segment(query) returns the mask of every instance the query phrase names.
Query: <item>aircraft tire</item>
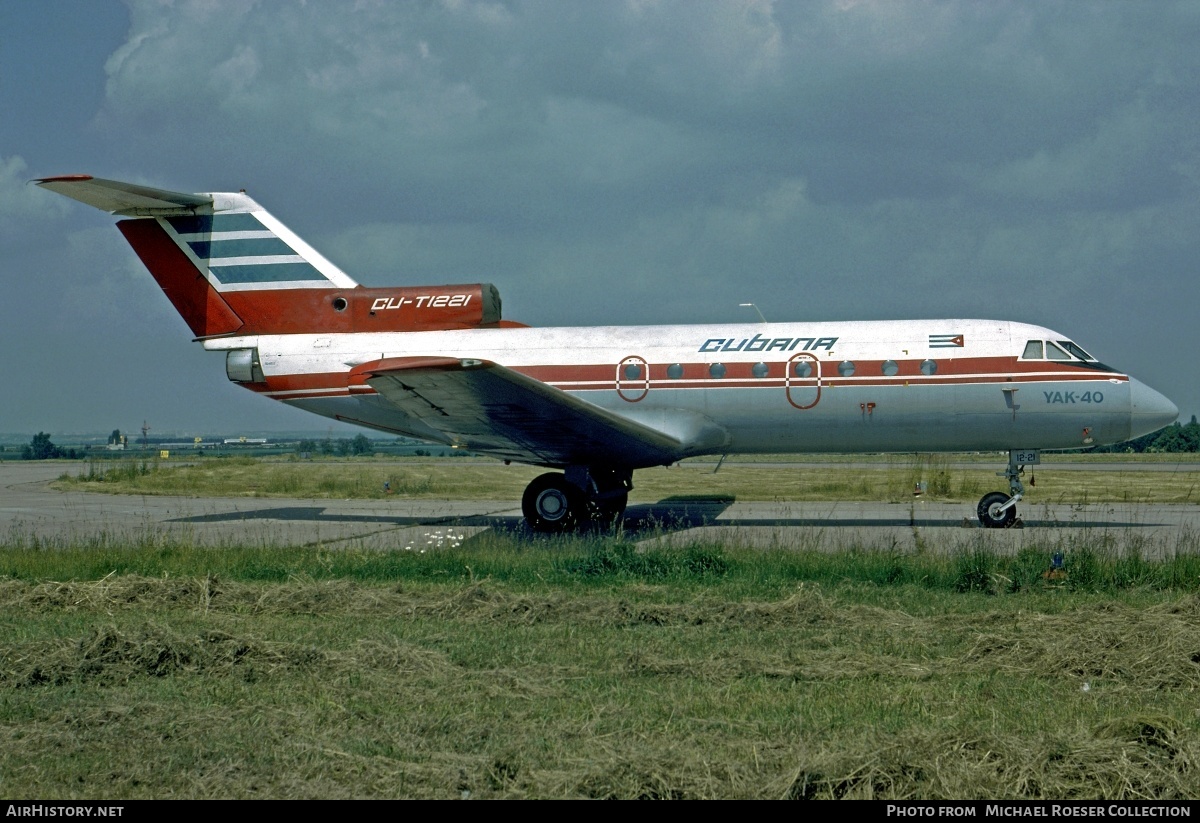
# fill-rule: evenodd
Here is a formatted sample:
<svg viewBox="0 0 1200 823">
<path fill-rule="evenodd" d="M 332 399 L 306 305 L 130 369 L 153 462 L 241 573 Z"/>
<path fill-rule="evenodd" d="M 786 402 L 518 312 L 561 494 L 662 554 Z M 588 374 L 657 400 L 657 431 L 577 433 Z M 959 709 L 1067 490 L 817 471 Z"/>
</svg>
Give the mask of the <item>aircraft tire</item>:
<svg viewBox="0 0 1200 823">
<path fill-rule="evenodd" d="M 586 511 L 582 492 L 567 480 L 563 474 L 552 472 L 537 476 L 527 487 L 522 497 L 522 511 L 530 528 L 541 533 L 561 533 L 575 529 L 579 525 L 581 512 Z"/>
<path fill-rule="evenodd" d="M 1001 492 L 991 492 L 982 497 L 977 507 L 977 516 L 982 526 L 986 528 L 1009 528 L 1016 521 L 1016 507 L 1012 506 L 999 514 L 992 511 L 1009 500 L 1009 496 Z"/>
</svg>

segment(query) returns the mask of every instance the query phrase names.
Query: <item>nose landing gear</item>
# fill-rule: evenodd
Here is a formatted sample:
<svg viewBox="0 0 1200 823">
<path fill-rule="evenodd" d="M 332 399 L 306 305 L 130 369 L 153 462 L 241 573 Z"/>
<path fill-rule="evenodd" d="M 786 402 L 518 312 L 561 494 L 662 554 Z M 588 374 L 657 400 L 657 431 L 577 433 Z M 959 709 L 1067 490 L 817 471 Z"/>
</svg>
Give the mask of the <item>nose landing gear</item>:
<svg viewBox="0 0 1200 823">
<path fill-rule="evenodd" d="M 1008 477 L 1010 493 L 994 492 L 983 495 L 977 507 L 977 517 L 984 528 L 1011 528 L 1017 520 L 1016 503 L 1022 498 L 1025 488 L 1021 479 L 1026 465 L 1040 462 L 1040 452 L 1028 450 L 1010 450 L 1008 466 L 1004 472 L 997 472 L 998 476 Z"/>
<path fill-rule="evenodd" d="M 980 523 L 986 528 L 1010 528 L 1016 520 L 1016 508 L 1015 503 L 1019 495 L 1011 496 L 1001 492 L 992 492 L 983 496 L 977 507 L 977 513 Z"/>
</svg>

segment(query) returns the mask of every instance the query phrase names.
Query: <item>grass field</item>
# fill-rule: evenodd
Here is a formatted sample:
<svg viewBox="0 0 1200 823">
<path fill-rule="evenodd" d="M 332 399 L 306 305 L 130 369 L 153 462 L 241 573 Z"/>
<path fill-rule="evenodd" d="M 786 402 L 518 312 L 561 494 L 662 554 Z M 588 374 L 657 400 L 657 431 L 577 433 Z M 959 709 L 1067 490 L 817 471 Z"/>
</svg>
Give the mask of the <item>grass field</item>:
<svg viewBox="0 0 1200 823">
<path fill-rule="evenodd" d="M 91 461 L 78 471 L 63 473 L 57 487 L 113 493 L 183 495 L 324 498 L 384 498 L 388 494 L 419 498 L 518 500 L 526 484 L 545 469 L 472 459 L 412 460 L 373 457 L 346 461 L 308 461 L 221 457 L 187 463 L 145 460 Z M 1005 458 L 993 456 L 855 456 L 855 467 L 830 465 L 824 456 L 790 458 L 800 464 L 780 466 L 775 460 L 717 466 L 716 461 L 690 461 L 675 467 L 636 471 L 631 503 L 651 503 L 678 495 L 730 497 L 741 501 L 850 500 L 898 502 L 912 499 L 917 484 L 923 482 L 927 499 L 974 503 L 986 492 L 1008 487 L 996 472 L 1002 470 Z M 1141 471 L 1135 470 L 1055 471 L 1052 460 L 1107 462 L 1108 455 L 1048 456 L 1045 465 L 1030 467 L 1026 477 L 1028 503 L 1146 502 L 1151 503 L 1200 503 L 1200 472 Z M 1155 456 L 1128 456 L 1125 460 L 1156 464 Z"/>
<path fill-rule="evenodd" d="M 1184 554 L 1165 564 L 1143 562 L 1129 546 L 1071 546 L 1061 576 L 1049 576 L 1050 550 L 1032 548 L 1005 560 L 976 547 L 953 554 L 762 552 L 699 544 L 642 553 L 612 538 L 535 540 L 487 532 L 454 548 L 428 552 L 327 552 L 280 547 L 202 549 L 185 542 L 98 550 L 4 545 L 0 559 L 0 795 L 7 798 L 1191 798 L 1200 794 L 1200 722 L 1195 704 L 1200 672 L 1200 556 Z"/>
<path fill-rule="evenodd" d="M 813 552 L 792 546 L 766 550 L 696 541 L 644 550 L 615 536 L 545 538 L 487 530 L 424 552 L 339 550 L 231 541 L 213 549 L 159 531 L 134 541 L 40 542 L 17 532 L 0 539 L 0 792 L 7 799 L 266 798 L 604 798 L 1189 799 L 1200 793 L 1200 535 L 1183 533 L 1162 555 L 1143 532 L 1108 531 L 1033 539 L 1011 557 L 956 533 L 954 545 Z M 385 480 L 397 495 L 513 500 L 537 469 L 461 460 L 311 462 L 221 459 L 185 466 L 147 462 L 94 463 L 59 479 L 60 487 L 145 494 L 382 497 Z M 869 467 L 740 465 L 695 465 L 639 472 L 634 500 L 727 494 L 742 499 L 911 499 L 915 482 L 926 482 L 930 497 L 971 500 L 999 483 L 997 462 L 874 457 Z M 1055 471 L 1037 466 L 1036 498 L 1196 501 L 1191 473 Z"/>
</svg>

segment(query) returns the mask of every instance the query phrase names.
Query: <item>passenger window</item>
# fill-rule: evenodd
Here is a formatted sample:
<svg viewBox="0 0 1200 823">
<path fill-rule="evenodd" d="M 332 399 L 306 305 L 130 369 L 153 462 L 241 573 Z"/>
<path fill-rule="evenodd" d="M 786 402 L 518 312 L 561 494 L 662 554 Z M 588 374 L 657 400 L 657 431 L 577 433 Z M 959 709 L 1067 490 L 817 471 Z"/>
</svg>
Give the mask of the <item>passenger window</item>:
<svg viewBox="0 0 1200 823">
<path fill-rule="evenodd" d="M 839 374 L 844 377 L 852 376 L 855 372 L 855 365 L 852 361 L 843 361 L 839 364 L 838 369 Z"/>
<path fill-rule="evenodd" d="M 1027 342 L 1023 355 L 1022 353 L 1022 359 L 1033 360 L 1039 360 L 1043 358 L 1043 345 L 1041 340 L 1031 340 Z"/>
<path fill-rule="evenodd" d="M 1045 345 L 1046 347 L 1046 358 L 1053 361 L 1067 361 L 1071 359 L 1069 355 L 1060 348 L 1051 342 L 1047 341 Z"/>
<path fill-rule="evenodd" d="M 813 372 L 813 366 L 806 360 L 800 360 L 795 363 L 794 371 L 796 376 L 800 378 L 807 378 L 811 376 Z"/>
<path fill-rule="evenodd" d="M 752 370 L 753 376 L 757 378 L 763 378 L 768 376 L 769 368 L 767 364 L 762 362 L 760 362 L 753 365 Z"/>
<path fill-rule="evenodd" d="M 630 363 L 625 365 L 624 370 L 624 377 L 628 380 L 636 380 L 642 377 L 640 365 L 635 363 Z"/>
<path fill-rule="evenodd" d="M 937 371 L 937 366 L 936 362 L 930 359 L 925 359 L 920 366 L 920 371 L 926 375 L 934 375 Z"/>
<path fill-rule="evenodd" d="M 683 365 L 676 363 L 668 366 L 667 371 L 667 377 L 670 379 L 680 379 L 683 375 Z"/>
<path fill-rule="evenodd" d="M 721 363 L 712 363 L 709 368 L 709 372 L 711 377 L 719 379 L 724 377 L 726 373 L 726 367 Z"/>
<path fill-rule="evenodd" d="M 898 364 L 892 360 L 886 360 L 881 366 L 882 373 L 886 376 L 895 376 L 898 372 Z"/>
</svg>

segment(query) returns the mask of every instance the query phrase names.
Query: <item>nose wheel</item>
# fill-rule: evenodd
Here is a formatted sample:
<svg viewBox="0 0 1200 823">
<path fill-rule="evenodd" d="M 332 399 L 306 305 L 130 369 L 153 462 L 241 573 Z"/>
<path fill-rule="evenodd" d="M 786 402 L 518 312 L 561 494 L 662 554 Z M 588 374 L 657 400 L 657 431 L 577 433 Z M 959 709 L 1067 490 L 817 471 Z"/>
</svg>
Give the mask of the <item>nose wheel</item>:
<svg viewBox="0 0 1200 823">
<path fill-rule="evenodd" d="M 985 528 L 1010 528 L 1016 520 L 1016 505 L 1008 505 L 1011 496 L 1001 492 L 992 492 L 983 496 L 977 507 L 977 515 L 980 522 Z"/>
<path fill-rule="evenodd" d="M 1009 480 L 1010 494 L 992 492 L 984 495 L 979 502 L 977 508 L 977 518 L 984 528 L 1011 528 L 1017 520 L 1016 503 L 1023 497 L 1024 485 L 1021 479 L 1026 464 L 1040 462 L 1040 454 L 1034 450 L 1009 451 L 1009 462 L 1006 470 L 997 474 L 1005 477 Z"/>
</svg>

